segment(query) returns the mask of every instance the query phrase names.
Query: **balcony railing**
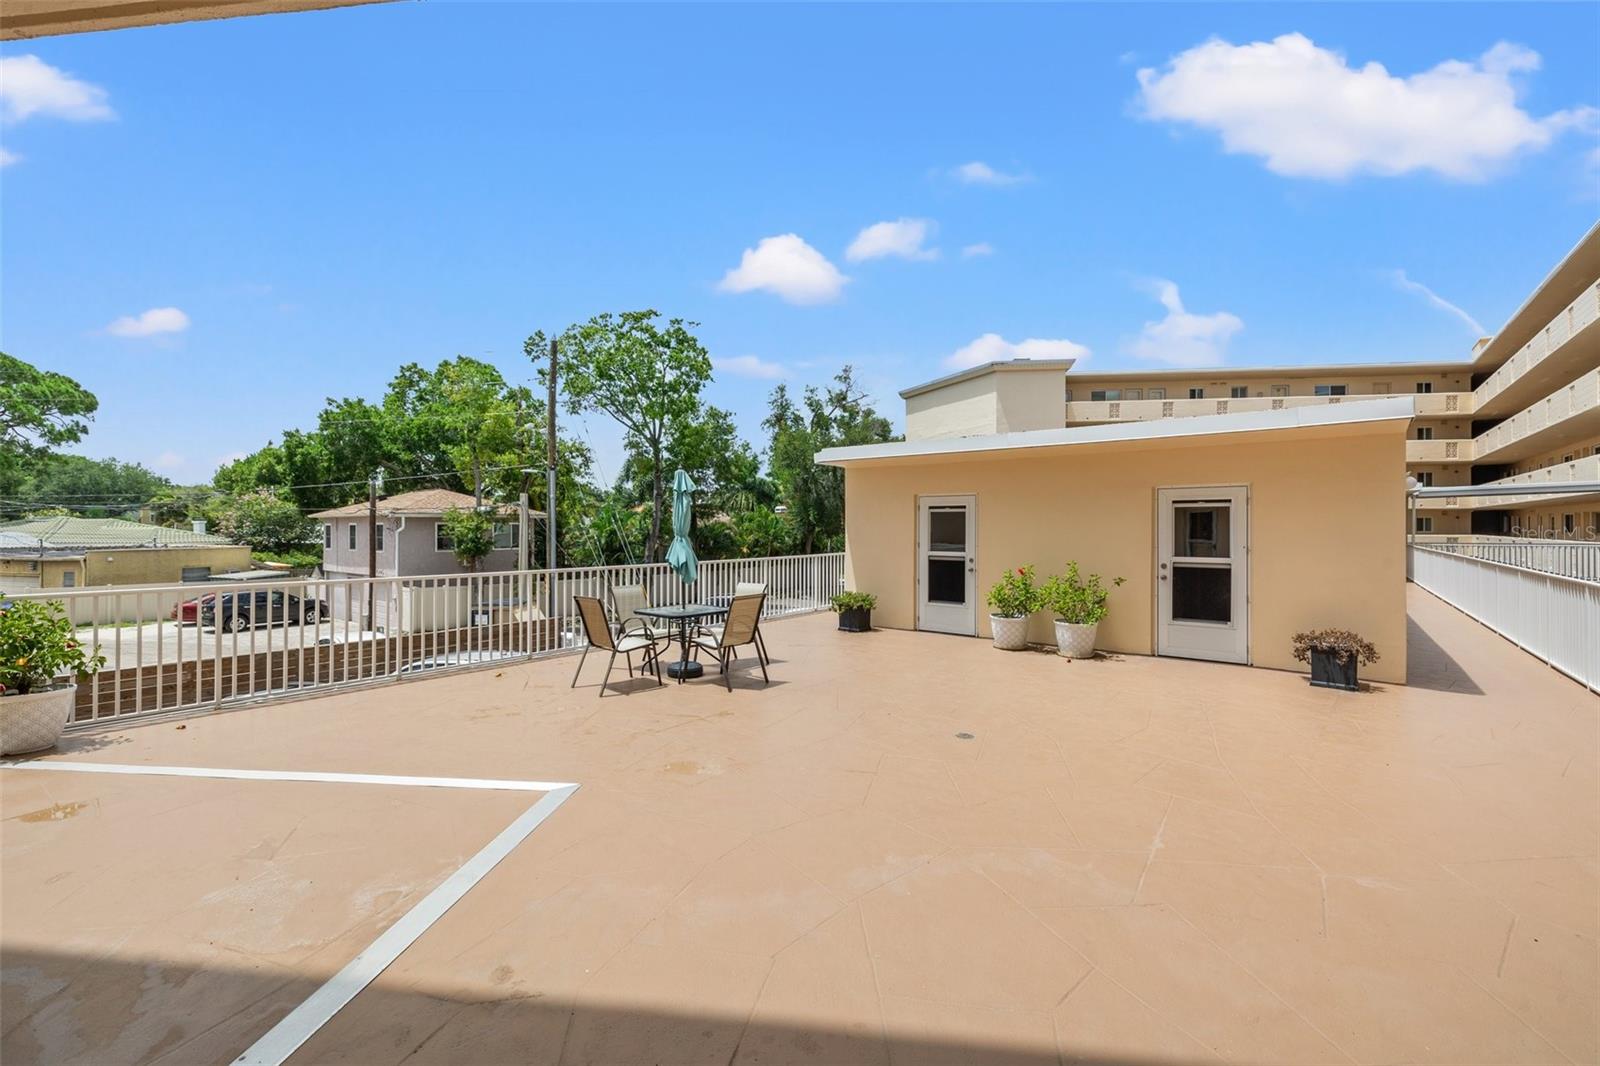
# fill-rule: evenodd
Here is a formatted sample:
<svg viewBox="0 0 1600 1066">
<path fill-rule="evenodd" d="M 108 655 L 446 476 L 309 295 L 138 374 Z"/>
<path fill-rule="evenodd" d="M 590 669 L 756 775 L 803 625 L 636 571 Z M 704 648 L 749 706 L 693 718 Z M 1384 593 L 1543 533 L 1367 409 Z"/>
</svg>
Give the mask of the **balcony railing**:
<svg viewBox="0 0 1600 1066">
<path fill-rule="evenodd" d="M 1449 497 L 1433 497 L 1418 501 L 1418 509 L 1497 509 L 1529 505 L 1540 502 L 1557 503 L 1568 497 L 1544 493 L 1533 495 L 1520 494 L 1515 491 L 1519 486 L 1549 486 L 1572 482 L 1600 481 L 1600 455 L 1591 455 L 1487 483 L 1496 486 L 1504 486 L 1508 492 L 1502 496 Z"/>
<path fill-rule="evenodd" d="M 111 718 L 223 707 L 229 704 L 299 696 L 345 686 L 411 679 L 450 670 L 503 664 L 577 649 L 585 641 L 574 598 L 591 595 L 608 603 L 607 590 L 616 585 L 644 585 L 653 604 L 732 596 L 739 582 L 766 584 L 765 618 L 824 610 L 843 584 L 842 553 L 701 562 L 696 584 L 686 589 L 664 564 L 396 578 L 308 578 L 266 581 L 26 590 L 7 597 L 59 602 L 79 627 L 79 639 L 105 653 L 107 667 L 79 686 L 73 725 L 82 726 Z"/>
<path fill-rule="evenodd" d="M 1501 422 L 1475 439 L 1475 454 L 1479 460 L 1490 460 L 1525 443 L 1529 438 L 1570 420 L 1594 411 L 1600 404 L 1600 368 L 1584 374 Z"/>
<path fill-rule="evenodd" d="M 1506 362 L 1479 385 L 1473 394 L 1475 407 L 1482 409 L 1535 366 L 1557 352 L 1567 343 L 1600 318 L 1600 281 L 1597 281 L 1557 315 Z"/>
<path fill-rule="evenodd" d="M 1336 396 L 1257 396 L 1237 398 L 1106 400 L 1073 400 L 1066 404 L 1066 424 L 1144 421 L 1167 418 L 1278 410 L 1302 407 L 1319 406 L 1409 395 L 1415 400 L 1418 417 L 1468 417 L 1472 411 L 1472 394 L 1463 392 L 1416 394 L 1371 394 Z"/>
<path fill-rule="evenodd" d="M 1434 439 L 1430 440 L 1406 440 L 1406 459 L 1408 463 L 1471 463 L 1474 457 L 1475 441 L 1468 439 Z"/>
</svg>

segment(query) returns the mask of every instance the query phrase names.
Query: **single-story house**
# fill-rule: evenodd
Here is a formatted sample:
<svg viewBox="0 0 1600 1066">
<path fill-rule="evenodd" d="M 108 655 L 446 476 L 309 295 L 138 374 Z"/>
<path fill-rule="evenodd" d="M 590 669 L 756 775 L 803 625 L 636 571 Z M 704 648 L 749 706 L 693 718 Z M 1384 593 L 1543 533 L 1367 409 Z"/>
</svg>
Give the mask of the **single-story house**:
<svg viewBox="0 0 1600 1066">
<path fill-rule="evenodd" d="M 161 527 L 118 519 L 60 516 L 21 520 L 0 525 L 0 591 L 97 586 L 143 586 L 167 583 L 204 581 L 218 574 L 250 569 L 250 546 L 231 543 L 227 538 L 190 529 Z"/>
<path fill-rule="evenodd" d="M 1414 402 L 1405 396 L 1332 405 L 1061 429 L 1063 380 L 1060 362 L 1011 362 L 979 367 L 909 391 L 906 441 L 821 450 L 815 461 L 844 469 L 847 580 L 850 588 L 876 594 L 875 625 L 990 637 L 986 590 L 1010 568 L 1033 564 L 1043 576 L 1077 560 L 1083 570 L 1126 581 L 1112 591 L 1097 646 L 1109 652 L 1169 655 L 1299 670 L 1290 648 L 1294 633 L 1323 627 L 1354 630 L 1375 644 L 1382 659 L 1361 672 L 1374 681 L 1403 682 L 1406 674 L 1405 543 L 1405 437 Z M 1051 616 L 1041 611 L 1029 624 L 1032 641 L 1053 642 Z"/>
</svg>

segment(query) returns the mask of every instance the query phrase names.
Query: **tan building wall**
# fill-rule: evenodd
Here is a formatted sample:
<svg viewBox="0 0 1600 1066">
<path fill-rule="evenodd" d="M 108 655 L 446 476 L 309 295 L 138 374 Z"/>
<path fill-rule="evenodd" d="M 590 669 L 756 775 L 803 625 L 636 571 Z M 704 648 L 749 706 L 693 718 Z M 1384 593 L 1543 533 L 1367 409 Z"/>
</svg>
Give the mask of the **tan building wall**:
<svg viewBox="0 0 1600 1066">
<path fill-rule="evenodd" d="M 126 586 L 181 582 L 184 568 L 207 567 L 213 575 L 250 569 L 250 548 L 246 545 L 221 545 L 160 548 L 123 548 L 94 550 L 85 553 L 84 573 L 79 574 L 79 584 L 85 586 L 119 585 Z"/>
<path fill-rule="evenodd" d="M 1038 455 L 943 457 L 848 465 L 846 479 L 847 582 L 878 597 L 874 624 L 907 629 L 915 627 L 915 527 L 918 495 L 975 494 L 978 634 L 989 636 L 985 591 L 1007 568 L 1032 563 L 1045 575 L 1075 559 L 1088 571 L 1128 579 L 1111 596 L 1111 613 L 1100 629 L 1099 646 L 1114 653 L 1151 654 L 1155 648 L 1156 491 L 1159 487 L 1242 485 L 1249 486 L 1250 568 L 1249 649 L 1253 665 L 1299 671 L 1289 648 L 1295 631 L 1328 627 L 1351 628 L 1374 642 L 1383 658 L 1361 672 L 1376 681 L 1404 682 L 1406 666 L 1404 522 L 1402 420 L 1358 425 L 1230 438 L 1231 443 L 1206 443 L 1202 439 L 1109 446 L 1082 445 Z M 1041 643 L 1054 640 L 1049 617 L 1042 612 L 1033 619 L 1031 637 Z"/>
<path fill-rule="evenodd" d="M 1006 364 L 986 368 L 969 378 L 953 380 L 939 387 L 906 395 L 906 440 L 936 439 L 1057 428 L 1065 426 L 1064 363 L 1040 360 L 1037 366 Z"/>
</svg>

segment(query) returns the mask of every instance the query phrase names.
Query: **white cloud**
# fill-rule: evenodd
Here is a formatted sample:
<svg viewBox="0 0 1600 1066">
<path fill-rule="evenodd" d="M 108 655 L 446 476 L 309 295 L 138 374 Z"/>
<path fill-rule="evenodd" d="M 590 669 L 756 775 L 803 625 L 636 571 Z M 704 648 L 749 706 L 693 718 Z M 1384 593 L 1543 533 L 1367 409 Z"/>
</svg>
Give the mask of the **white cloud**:
<svg viewBox="0 0 1600 1066">
<path fill-rule="evenodd" d="M 945 367 L 957 370 L 977 366 L 996 361 L 1019 359 L 1040 360 L 1065 359 L 1086 360 L 1091 354 L 1088 347 L 1066 339 L 1052 339 L 1030 338 L 1015 343 L 1005 340 L 1000 334 L 990 332 L 982 335 L 953 353 L 943 361 Z"/>
<path fill-rule="evenodd" d="M 1499 42 L 1476 60 L 1447 60 L 1430 69 L 1401 78 L 1374 61 L 1353 68 L 1342 54 L 1319 47 L 1299 32 L 1238 46 L 1216 38 L 1174 56 L 1164 68 L 1137 71 L 1145 117 L 1189 124 L 1218 132 L 1227 152 L 1260 156 L 1271 171 L 1288 176 L 1339 180 L 1361 172 L 1393 176 L 1426 169 L 1456 180 L 1480 180 L 1518 152 L 1542 149 L 1563 129 L 1593 124 L 1597 113 L 1591 108 L 1567 109 L 1537 119 L 1519 106 L 1515 76 L 1537 70 L 1541 58 L 1527 47 Z"/>
<path fill-rule="evenodd" d="M 175 307 L 151 308 L 135 316 L 121 316 L 106 327 L 106 332 L 118 337 L 138 338 L 186 331 L 190 324 L 190 319 L 183 311 Z"/>
<path fill-rule="evenodd" d="M 8 166 L 20 161 L 21 157 L 0 146 L 0 167 Z"/>
<path fill-rule="evenodd" d="M 768 380 L 780 379 L 789 376 L 786 368 L 779 364 L 767 361 L 751 355 L 728 357 L 712 357 L 713 369 L 737 376 Z"/>
<path fill-rule="evenodd" d="M 37 115 L 76 121 L 106 120 L 116 115 L 107 102 L 107 93 L 103 88 L 78 79 L 44 62 L 34 54 L 0 58 L 0 119 L 10 122 L 19 122 Z"/>
<path fill-rule="evenodd" d="M 791 304 L 805 305 L 829 302 L 838 297 L 849 280 L 823 255 L 797 235 L 791 233 L 763 238 L 754 249 L 745 249 L 739 266 L 728 271 L 718 286 L 721 291 L 739 293 L 761 290 L 772 292 Z"/>
<path fill-rule="evenodd" d="M 1013 186 L 1031 181 L 1033 177 L 1025 172 L 1008 173 L 1000 171 L 981 161 L 972 161 L 953 168 L 951 175 L 962 184 L 996 186 Z"/>
<path fill-rule="evenodd" d="M 1460 307 L 1441 297 L 1427 286 L 1409 278 L 1403 269 L 1395 269 L 1389 273 L 1390 280 L 1398 289 L 1418 295 L 1435 307 L 1451 314 L 1466 324 L 1475 337 L 1487 336 L 1487 331 L 1476 319 Z"/>
<path fill-rule="evenodd" d="M 170 470 L 183 467 L 187 461 L 185 457 L 179 453 L 169 450 L 162 452 L 153 459 L 151 464 L 154 468 Z"/>
<path fill-rule="evenodd" d="M 925 243 L 937 232 L 937 223 L 927 219 L 901 218 L 896 220 L 875 223 L 861 230 L 845 252 L 848 261 L 857 262 L 886 257 L 894 257 L 912 260 L 933 260 L 939 257 L 938 249 L 925 247 Z"/>
<path fill-rule="evenodd" d="M 984 257 L 993 255 L 995 251 L 994 247 L 987 242 L 980 242 L 964 246 L 961 250 L 962 258 Z"/>
<path fill-rule="evenodd" d="M 1161 321 L 1146 322 L 1139 336 L 1128 343 L 1128 352 L 1138 358 L 1177 367 L 1198 367 L 1216 365 L 1222 362 L 1226 347 L 1233 335 L 1243 328 L 1242 320 L 1229 312 L 1221 311 L 1206 315 L 1191 314 L 1185 310 L 1176 283 L 1163 279 L 1152 279 L 1148 284 L 1168 314 Z"/>
</svg>

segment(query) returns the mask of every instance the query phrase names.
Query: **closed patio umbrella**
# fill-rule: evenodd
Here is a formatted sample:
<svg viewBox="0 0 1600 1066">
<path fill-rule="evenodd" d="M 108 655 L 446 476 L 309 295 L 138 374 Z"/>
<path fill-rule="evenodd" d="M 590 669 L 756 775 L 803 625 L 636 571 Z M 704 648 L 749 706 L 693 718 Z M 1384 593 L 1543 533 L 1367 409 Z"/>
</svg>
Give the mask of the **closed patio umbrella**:
<svg viewBox="0 0 1600 1066">
<path fill-rule="evenodd" d="M 684 584 L 686 597 L 688 587 L 696 581 L 698 565 L 693 546 L 689 538 L 693 503 L 692 494 L 697 486 L 683 469 L 677 469 L 672 484 L 673 495 L 672 514 L 673 538 L 666 555 L 666 562 Z"/>
</svg>

